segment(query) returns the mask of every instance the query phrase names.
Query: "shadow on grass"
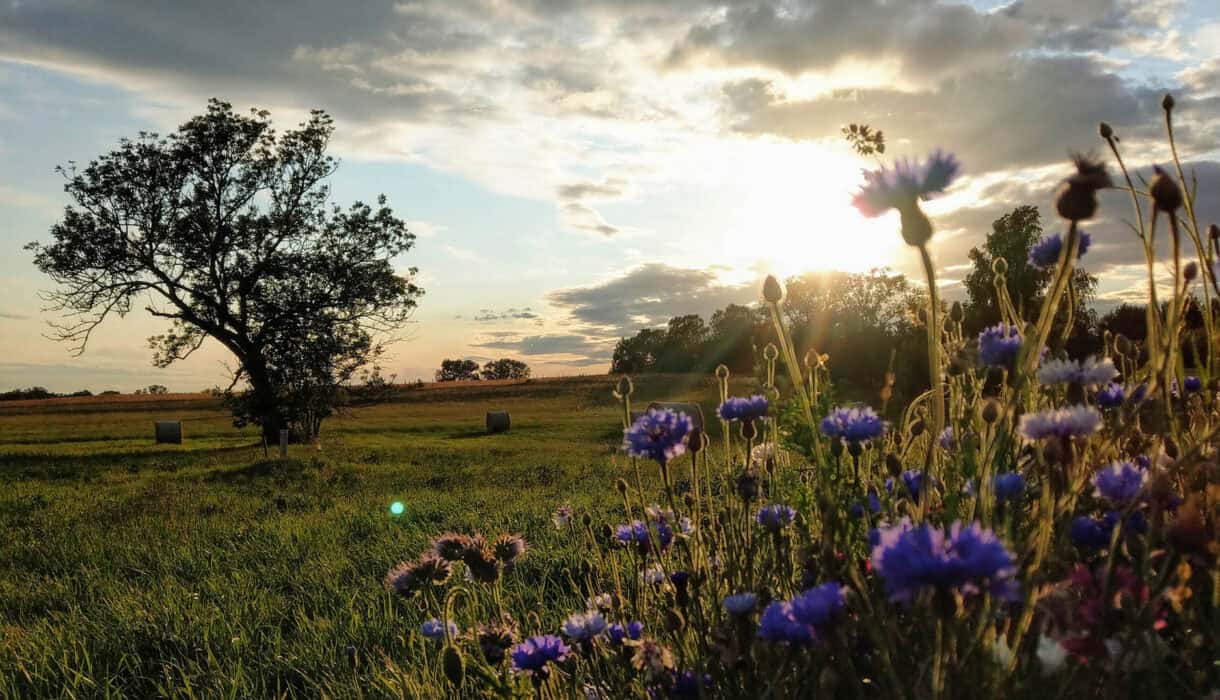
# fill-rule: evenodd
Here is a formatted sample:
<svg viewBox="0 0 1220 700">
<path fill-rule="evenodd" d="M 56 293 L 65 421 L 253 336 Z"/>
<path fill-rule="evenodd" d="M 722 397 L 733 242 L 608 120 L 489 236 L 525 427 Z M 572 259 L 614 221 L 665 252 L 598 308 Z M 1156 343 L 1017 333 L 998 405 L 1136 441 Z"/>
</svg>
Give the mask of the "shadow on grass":
<svg viewBox="0 0 1220 700">
<path fill-rule="evenodd" d="M 86 474 L 112 469 L 126 468 L 134 472 L 146 469 L 154 471 L 172 472 L 205 460 L 233 455 L 263 447 L 260 442 L 241 445 L 192 450 L 174 449 L 159 449 L 153 451 L 126 453 L 70 454 L 0 454 L 0 480 L 23 479 L 69 480 L 79 478 Z"/>
</svg>

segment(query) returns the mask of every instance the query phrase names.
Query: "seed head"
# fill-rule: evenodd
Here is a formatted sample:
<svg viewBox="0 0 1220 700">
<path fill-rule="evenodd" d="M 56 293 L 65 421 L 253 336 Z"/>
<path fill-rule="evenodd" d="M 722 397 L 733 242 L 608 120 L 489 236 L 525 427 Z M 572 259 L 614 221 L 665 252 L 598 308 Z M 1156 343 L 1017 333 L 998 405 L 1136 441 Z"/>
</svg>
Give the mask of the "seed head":
<svg viewBox="0 0 1220 700">
<path fill-rule="evenodd" d="M 954 323 L 960 323 L 964 317 L 964 311 L 961 302 L 955 301 L 950 308 L 949 317 Z"/>
<path fill-rule="evenodd" d="M 464 680 L 465 670 L 465 659 L 461 652 L 456 648 L 452 646 L 447 646 L 442 656 L 444 674 L 451 683 L 456 686 L 461 686 Z"/>
<path fill-rule="evenodd" d="M 1075 154 L 1072 159 L 1077 171 L 1064 182 L 1056 197 L 1056 209 L 1063 218 L 1072 221 L 1079 221 L 1091 218 L 1096 212 L 1097 207 L 1096 190 L 1111 187 L 1112 183 L 1103 163 L 1083 154 Z"/>
<path fill-rule="evenodd" d="M 933 233 L 931 222 L 916 203 L 911 205 L 900 208 L 900 216 L 901 230 L 904 241 L 909 245 L 915 247 L 922 247 L 929 241 Z"/>
<path fill-rule="evenodd" d="M 1168 112 L 1173 110 L 1175 105 L 1175 101 L 1172 95 L 1168 93 L 1166 93 L 1162 101 L 1161 105 L 1164 111 Z"/>
<path fill-rule="evenodd" d="M 620 494 L 626 494 L 628 489 L 628 484 L 624 479 L 620 478 L 616 480 L 616 488 Z"/>
<path fill-rule="evenodd" d="M 776 278 L 772 275 L 768 275 L 764 281 L 763 294 L 764 299 L 770 303 L 777 303 L 782 299 L 783 295 L 782 287 Z"/>
<path fill-rule="evenodd" d="M 1113 135 L 1113 130 L 1111 126 L 1106 122 L 1102 121 L 1099 125 L 1099 130 L 1100 136 L 1104 139 L 1109 140 Z"/>
<path fill-rule="evenodd" d="M 1199 269 L 1198 264 L 1192 260 L 1184 267 L 1183 272 L 1184 278 L 1187 283 L 1191 283 L 1198 277 Z"/>
<path fill-rule="evenodd" d="M 992 399 L 985 402 L 982 409 L 981 416 L 985 422 L 989 424 L 993 423 L 998 419 L 1000 411 L 999 403 Z"/>
<path fill-rule="evenodd" d="M 1220 226 L 1217 226 L 1214 222 L 1208 226 L 1208 233 L 1211 240 L 1220 240 Z"/>
<path fill-rule="evenodd" d="M 1183 196 L 1180 188 L 1174 179 L 1158 166 L 1153 166 L 1153 175 L 1149 183 L 1149 192 L 1157 209 L 1172 215 L 1183 205 Z"/>
</svg>

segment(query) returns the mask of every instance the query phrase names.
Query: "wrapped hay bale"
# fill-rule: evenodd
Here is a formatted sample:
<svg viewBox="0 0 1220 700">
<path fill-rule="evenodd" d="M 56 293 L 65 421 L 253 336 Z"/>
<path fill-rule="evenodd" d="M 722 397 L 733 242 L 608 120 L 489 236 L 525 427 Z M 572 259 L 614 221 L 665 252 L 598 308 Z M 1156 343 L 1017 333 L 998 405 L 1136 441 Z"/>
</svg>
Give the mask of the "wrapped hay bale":
<svg viewBox="0 0 1220 700">
<path fill-rule="evenodd" d="M 183 440 L 183 436 L 182 425 L 180 421 L 155 421 L 155 440 L 156 444 L 182 444 Z"/>
<path fill-rule="evenodd" d="M 492 434 L 509 431 L 510 421 L 509 412 L 502 410 L 497 411 L 488 411 L 486 415 L 486 429 L 488 433 Z"/>
<path fill-rule="evenodd" d="M 704 426 L 704 418 L 702 410 L 699 404 L 686 402 L 653 402 L 648 405 L 648 409 L 668 410 L 672 412 L 683 413 L 690 417 L 694 428 L 702 430 Z"/>
</svg>

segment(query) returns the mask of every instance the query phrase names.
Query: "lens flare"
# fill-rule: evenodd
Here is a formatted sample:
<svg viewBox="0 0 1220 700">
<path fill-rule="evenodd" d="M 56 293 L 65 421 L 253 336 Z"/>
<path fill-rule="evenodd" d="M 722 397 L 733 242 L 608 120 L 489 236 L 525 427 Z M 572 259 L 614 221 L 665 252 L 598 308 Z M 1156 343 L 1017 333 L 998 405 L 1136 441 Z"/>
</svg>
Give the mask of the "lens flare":
<svg viewBox="0 0 1220 700">
<path fill-rule="evenodd" d="M 396 515 L 400 515 L 404 513 L 405 507 L 403 503 L 399 501 L 395 501 L 390 505 L 389 509 L 391 514 Z"/>
</svg>

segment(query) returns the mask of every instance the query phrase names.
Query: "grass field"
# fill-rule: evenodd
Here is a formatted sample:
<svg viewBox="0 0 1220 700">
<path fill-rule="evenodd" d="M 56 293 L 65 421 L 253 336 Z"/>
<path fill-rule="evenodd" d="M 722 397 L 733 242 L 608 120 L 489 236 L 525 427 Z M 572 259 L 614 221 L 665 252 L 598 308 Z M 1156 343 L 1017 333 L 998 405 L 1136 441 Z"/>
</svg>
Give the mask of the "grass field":
<svg viewBox="0 0 1220 700">
<path fill-rule="evenodd" d="M 534 549 L 504 585 L 553 627 L 577 601 L 556 601 L 551 585 L 579 564 L 577 543 L 564 542 L 549 520 L 559 502 L 609 515 L 616 509 L 612 482 L 626 470 L 617 450 L 622 428 L 610 376 L 532 381 L 515 385 L 446 387 L 403 391 L 390 403 L 354 409 L 324 424 L 322 450 L 294 445 L 288 460 L 266 459 L 253 430 L 237 431 L 216 402 L 201 395 L 0 403 L 0 687 L 2 697 L 411 697 L 440 695 L 445 687 L 415 632 L 424 616 L 381 590 L 387 568 L 420 552 L 431 536 L 446 530 L 524 533 Z M 699 400 L 710 417 L 717 401 L 713 378 L 700 376 L 656 376 L 636 383 L 636 406 L 653 399 Z M 183 446 L 153 445 L 152 421 L 182 419 L 187 440 Z M 503 435 L 484 434 L 484 412 L 492 407 L 510 410 L 514 427 Z M 396 500 L 406 505 L 399 517 L 387 509 Z"/>
</svg>

